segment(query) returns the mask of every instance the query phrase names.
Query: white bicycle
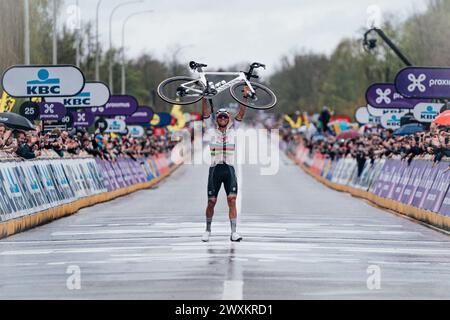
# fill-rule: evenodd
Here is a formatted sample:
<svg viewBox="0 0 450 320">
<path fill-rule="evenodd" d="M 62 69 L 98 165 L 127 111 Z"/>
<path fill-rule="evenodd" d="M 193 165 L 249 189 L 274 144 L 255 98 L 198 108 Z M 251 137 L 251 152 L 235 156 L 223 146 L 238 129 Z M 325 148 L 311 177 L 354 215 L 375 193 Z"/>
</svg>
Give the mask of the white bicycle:
<svg viewBox="0 0 450 320">
<path fill-rule="evenodd" d="M 189 65 L 192 70 L 199 72 L 199 78 L 195 78 L 184 76 L 179 76 L 167 79 L 158 86 L 157 92 L 161 99 L 171 104 L 188 105 L 196 103 L 205 98 L 211 98 L 229 89 L 232 97 L 241 104 L 250 108 L 264 110 L 272 108 L 276 105 L 277 101 L 276 95 L 268 88 L 261 84 L 249 81 L 253 78 L 257 79 L 260 77 L 252 72 L 256 69 L 261 68 L 265 69 L 265 65 L 260 63 L 252 63 L 248 72 L 204 72 L 203 70 L 207 65 L 192 61 Z M 214 83 L 207 80 L 208 76 L 237 76 L 229 82 L 224 80 Z"/>
</svg>

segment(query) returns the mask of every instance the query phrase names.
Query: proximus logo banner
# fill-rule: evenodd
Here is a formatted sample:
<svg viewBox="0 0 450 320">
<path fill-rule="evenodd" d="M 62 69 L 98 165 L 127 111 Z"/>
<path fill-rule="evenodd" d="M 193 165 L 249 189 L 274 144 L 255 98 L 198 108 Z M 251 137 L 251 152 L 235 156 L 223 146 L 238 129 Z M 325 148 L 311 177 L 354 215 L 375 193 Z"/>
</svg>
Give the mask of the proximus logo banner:
<svg viewBox="0 0 450 320">
<path fill-rule="evenodd" d="M 392 109 L 411 109 L 415 107 L 418 103 L 427 102 L 432 102 L 427 99 L 408 99 L 398 92 L 397 91 L 394 84 L 390 83 L 377 83 L 370 85 L 366 92 L 366 99 L 368 104 L 375 108 Z"/>
<path fill-rule="evenodd" d="M 431 99 L 446 98 L 450 98 L 450 68 L 424 67 L 409 67 L 401 70 L 397 75 L 395 81 L 395 86 L 398 92 L 405 97 L 412 98 L 426 98 Z"/>
</svg>

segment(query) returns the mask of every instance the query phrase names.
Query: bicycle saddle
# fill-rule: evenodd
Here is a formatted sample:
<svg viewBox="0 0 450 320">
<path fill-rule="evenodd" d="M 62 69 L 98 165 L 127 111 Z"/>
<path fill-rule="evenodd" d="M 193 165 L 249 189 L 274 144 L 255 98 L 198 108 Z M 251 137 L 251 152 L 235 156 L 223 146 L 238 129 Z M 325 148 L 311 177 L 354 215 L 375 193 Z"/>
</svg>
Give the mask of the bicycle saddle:
<svg viewBox="0 0 450 320">
<path fill-rule="evenodd" d="M 207 65 L 206 64 L 198 63 L 197 63 L 193 61 L 192 60 L 189 64 L 189 65 L 192 70 L 196 70 L 200 68 L 207 67 Z"/>
</svg>

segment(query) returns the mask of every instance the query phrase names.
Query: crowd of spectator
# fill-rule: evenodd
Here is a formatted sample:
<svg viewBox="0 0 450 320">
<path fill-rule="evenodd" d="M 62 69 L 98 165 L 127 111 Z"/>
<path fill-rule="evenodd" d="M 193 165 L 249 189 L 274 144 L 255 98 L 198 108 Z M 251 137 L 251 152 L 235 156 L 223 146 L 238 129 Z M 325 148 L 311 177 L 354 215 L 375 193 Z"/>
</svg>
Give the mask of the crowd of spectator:
<svg viewBox="0 0 450 320">
<path fill-rule="evenodd" d="M 0 159 L 7 159 L 20 157 L 27 160 L 38 158 L 58 158 L 79 156 L 81 157 L 92 156 L 101 158 L 107 160 L 114 160 L 119 157 L 129 157 L 133 159 L 141 157 L 146 157 L 170 151 L 176 143 L 166 135 L 157 135 L 145 136 L 141 138 L 135 138 L 128 135 L 117 135 L 103 134 L 98 131 L 91 133 L 85 130 L 68 131 L 57 129 L 44 133 L 38 126 L 35 131 L 29 131 L 11 130 L 4 125 L 0 123 Z"/>
<path fill-rule="evenodd" d="M 374 162 L 378 158 L 395 158 L 404 160 L 410 162 L 416 157 L 420 157 L 431 160 L 436 164 L 446 157 L 450 157 L 450 127 L 431 124 L 428 130 L 409 135 L 399 136 L 395 136 L 393 129 L 384 129 L 378 126 L 362 128 L 355 137 L 344 139 L 340 139 L 329 125 L 326 130 L 319 129 L 312 136 L 291 128 L 284 127 L 281 131 L 282 138 L 290 148 L 295 148 L 296 145 L 301 144 L 305 146 L 312 154 L 319 152 L 332 160 L 347 157 L 351 157 L 357 160 L 359 167 L 363 168 L 366 161 Z"/>
</svg>

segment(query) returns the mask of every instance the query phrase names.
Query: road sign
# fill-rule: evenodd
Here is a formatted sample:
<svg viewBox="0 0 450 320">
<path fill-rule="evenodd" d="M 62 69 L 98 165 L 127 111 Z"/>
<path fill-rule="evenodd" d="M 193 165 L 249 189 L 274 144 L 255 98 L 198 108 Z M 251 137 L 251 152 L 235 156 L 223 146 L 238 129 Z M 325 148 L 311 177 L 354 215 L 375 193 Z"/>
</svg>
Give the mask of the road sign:
<svg viewBox="0 0 450 320">
<path fill-rule="evenodd" d="M 22 66 L 14 66 L 6 70 L 2 78 L 2 85 L 5 91 L 10 95 L 14 97 L 54 97 L 73 96 L 79 94 L 82 90 L 85 84 L 85 79 L 81 70 L 74 66 L 70 65 L 40 65 Z"/>
</svg>

